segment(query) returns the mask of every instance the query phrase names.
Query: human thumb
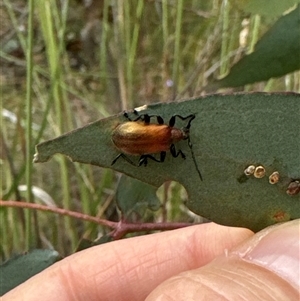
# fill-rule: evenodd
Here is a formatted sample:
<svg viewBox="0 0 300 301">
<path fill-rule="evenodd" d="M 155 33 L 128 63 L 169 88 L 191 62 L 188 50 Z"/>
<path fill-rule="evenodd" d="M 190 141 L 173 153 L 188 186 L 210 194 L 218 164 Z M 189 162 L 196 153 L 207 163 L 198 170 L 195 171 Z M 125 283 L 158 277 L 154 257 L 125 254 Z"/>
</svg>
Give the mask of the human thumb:
<svg viewBox="0 0 300 301">
<path fill-rule="evenodd" d="M 148 297 L 145 301 L 162 300 L 174 301 L 229 300 L 262 300 L 266 301 L 293 300 L 300 300 L 300 295 L 299 290 L 300 286 L 299 241 L 299 230 L 300 220 L 293 221 L 284 223 L 266 228 L 245 241 L 240 245 L 218 257 L 208 264 L 200 268 L 188 271 L 171 278 L 159 285 Z"/>
</svg>

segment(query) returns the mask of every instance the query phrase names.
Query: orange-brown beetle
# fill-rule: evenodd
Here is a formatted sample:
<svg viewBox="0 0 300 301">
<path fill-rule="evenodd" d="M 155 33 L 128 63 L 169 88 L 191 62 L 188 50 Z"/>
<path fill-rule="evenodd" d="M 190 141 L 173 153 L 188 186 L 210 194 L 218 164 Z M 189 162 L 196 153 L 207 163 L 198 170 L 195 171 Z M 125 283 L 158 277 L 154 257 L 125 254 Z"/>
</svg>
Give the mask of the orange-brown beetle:
<svg viewBox="0 0 300 301">
<path fill-rule="evenodd" d="M 170 150 L 173 157 L 178 157 L 180 154 L 183 159 L 187 158 L 181 150 L 176 151 L 174 143 L 183 140 L 188 140 L 188 144 L 190 148 L 193 160 L 200 178 L 202 181 L 202 176 L 196 162 L 189 135 L 189 130 L 191 126 L 191 122 L 195 117 L 195 113 L 184 117 L 176 114 L 172 116 L 169 122 L 169 125 L 164 124 L 163 118 L 159 116 L 146 114 L 140 115 L 135 119 L 133 120 L 129 117 L 127 111 L 123 115 L 129 120 L 117 126 L 113 132 L 112 137 L 113 144 L 122 152 L 112 161 L 111 165 L 115 164 L 117 160 L 121 157 L 131 164 L 136 165 L 124 154 L 140 156 L 138 166 L 147 165 L 148 159 L 161 163 L 164 162 L 166 155 L 166 151 Z M 176 116 L 182 120 L 188 120 L 187 125 L 181 129 L 174 127 L 176 119 Z M 158 124 L 150 123 L 151 117 L 156 117 Z M 156 153 L 160 153 L 160 160 L 151 155 Z M 134 110 L 135 115 L 139 114 L 135 111 Z"/>
</svg>

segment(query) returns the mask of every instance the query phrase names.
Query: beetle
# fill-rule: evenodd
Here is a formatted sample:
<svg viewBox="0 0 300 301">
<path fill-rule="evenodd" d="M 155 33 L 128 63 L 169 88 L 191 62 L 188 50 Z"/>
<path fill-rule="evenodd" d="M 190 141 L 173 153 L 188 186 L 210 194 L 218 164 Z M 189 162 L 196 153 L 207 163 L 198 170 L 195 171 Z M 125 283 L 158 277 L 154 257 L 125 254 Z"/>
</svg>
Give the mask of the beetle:
<svg viewBox="0 0 300 301">
<path fill-rule="evenodd" d="M 183 140 L 188 140 L 188 144 L 190 148 L 193 160 L 198 174 L 201 180 L 203 180 L 201 173 L 196 162 L 190 139 L 189 132 L 192 120 L 196 118 L 195 114 L 191 114 L 185 117 L 176 114 L 171 117 L 168 124 L 164 124 L 164 121 L 162 117 L 158 115 L 151 115 L 147 114 L 139 115 L 135 110 L 134 114 L 138 115 L 136 119 L 131 119 L 126 111 L 123 116 L 129 121 L 120 124 L 115 128 L 112 134 L 112 141 L 116 148 L 122 152 L 112 161 L 111 165 L 114 165 L 120 157 L 121 157 L 131 164 L 136 166 L 127 155 L 131 155 L 140 156 L 138 166 L 147 165 L 149 159 L 160 163 L 164 162 L 166 155 L 166 151 L 170 151 L 171 155 L 176 158 L 180 155 L 183 159 L 187 159 L 185 155 L 181 150 L 176 151 L 174 143 Z M 181 129 L 175 127 L 176 117 L 184 121 L 188 120 L 187 125 Z M 150 123 L 152 117 L 156 117 L 158 123 Z M 152 155 L 160 152 L 160 158 L 158 159 Z"/>
</svg>

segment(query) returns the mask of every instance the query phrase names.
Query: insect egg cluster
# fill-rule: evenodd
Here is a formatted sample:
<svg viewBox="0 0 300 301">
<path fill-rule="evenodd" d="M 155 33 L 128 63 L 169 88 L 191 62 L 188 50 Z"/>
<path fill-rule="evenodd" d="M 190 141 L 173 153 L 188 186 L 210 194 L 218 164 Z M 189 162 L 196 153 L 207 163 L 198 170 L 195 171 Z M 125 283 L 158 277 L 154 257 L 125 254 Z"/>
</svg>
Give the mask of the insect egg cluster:
<svg viewBox="0 0 300 301">
<path fill-rule="evenodd" d="M 281 179 L 281 184 L 283 184 L 286 188 L 286 193 L 291 196 L 292 196 L 296 195 L 300 193 L 300 182 L 299 180 L 291 179 L 287 179 L 287 177 L 282 177 L 278 171 L 273 171 L 269 176 L 269 183 L 273 185 L 279 183 Z M 248 177 L 254 176 L 252 177 L 259 179 L 260 179 L 265 177 L 267 173 L 265 167 L 261 165 L 256 166 L 251 164 L 247 166 L 244 170 L 244 174 Z"/>
</svg>

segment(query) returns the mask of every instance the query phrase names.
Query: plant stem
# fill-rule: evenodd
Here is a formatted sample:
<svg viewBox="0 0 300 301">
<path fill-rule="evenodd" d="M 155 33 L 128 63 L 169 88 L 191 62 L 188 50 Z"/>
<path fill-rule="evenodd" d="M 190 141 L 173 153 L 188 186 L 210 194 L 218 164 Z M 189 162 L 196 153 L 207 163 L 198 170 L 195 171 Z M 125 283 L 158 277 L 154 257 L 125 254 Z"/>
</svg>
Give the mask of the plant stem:
<svg viewBox="0 0 300 301">
<path fill-rule="evenodd" d="M 26 63 L 27 67 L 26 82 L 26 174 L 27 196 L 26 195 L 27 202 L 32 202 L 33 198 L 31 187 L 32 187 L 32 160 L 33 156 L 32 145 L 32 102 L 33 92 L 32 88 L 33 82 L 33 27 L 34 5 L 34 0 L 28 0 L 28 31 L 26 53 Z M 29 211 L 25 213 L 25 237 L 26 235 L 25 244 L 27 251 L 32 247 L 33 243 L 33 238 L 31 226 L 31 214 Z"/>
</svg>

